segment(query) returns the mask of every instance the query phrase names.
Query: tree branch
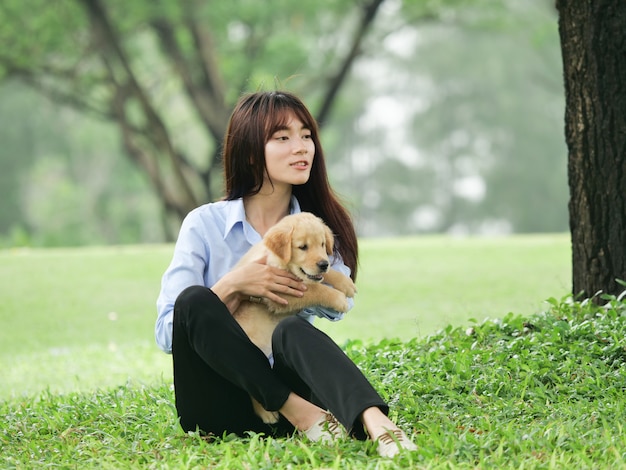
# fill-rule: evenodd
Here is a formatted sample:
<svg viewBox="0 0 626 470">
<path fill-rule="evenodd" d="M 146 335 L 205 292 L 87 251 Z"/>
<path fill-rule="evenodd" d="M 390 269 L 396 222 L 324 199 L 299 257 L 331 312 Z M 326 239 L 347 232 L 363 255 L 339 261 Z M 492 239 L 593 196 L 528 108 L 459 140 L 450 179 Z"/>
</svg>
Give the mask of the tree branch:
<svg viewBox="0 0 626 470">
<path fill-rule="evenodd" d="M 317 115 L 317 120 L 321 127 L 330 113 L 330 112 L 339 90 L 345 81 L 352 66 L 355 60 L 361 54 L 361 46 L 367 32 L 374 20 L 380 6 L 385 0 L 372 0 L 370 3 L 363 6 L 361 22 L 353 38 L 353 42 L 349 51 L 336 75 L 329 80 L 329 85 Z"/>
<path fill-rule="evenodd" d="M 158 115 L 134 73 L 129 60 L 122 48 L 118 37 L 109 21 L 108 16 L 100 0 L 77 0 L 85 9 L 93 27 L 92 32 L 100 42 L 103 58 L 110 54 L 121 67 L 127 80 L 114 80 L 118 83 L 122 83 L 138 101 L 147 121 L 147 125 L 151 130 L 154 149 L 163 149 L 170 160 L 173 173 L 183 200 L 178 202 L 179 206 L 184 210 L 188 210 L 198 204 L 188 181 L 182 172 L 183 160 L 174 148 L 165 125 Z M 115 78 L 115 70 L 110 65 L 110 72 Z"/>
<path fill-rule="evenodd" d="M 161 18 L 152 21 L 151 26 L 156 32 L 163 52 L 169 59 L 175 73 L 180 77 L 192 105 L 197 111 L 200 118 L 213 136 L 219 141 L 223 136 L 228 116 L 224 110 L 223 95 L 219 96 L 214 84 L 206 78 L 199 85 L 194 79 L 194 66 L 187 61 L 176 40 L 173 26 L 166 20 Z M 204 63 L 206 53 L 204 54 L 198 53 L 198 66 L 204 70 L 204 76 L 215 75 L 215 72 L 206 72 L 217 65 Z M 196 32 L 193 37 L 197 47 L 199 39 L 194 36 L 200 33 Z M 191 23 L 189 27 L 195 26 Z"/>
</svg>

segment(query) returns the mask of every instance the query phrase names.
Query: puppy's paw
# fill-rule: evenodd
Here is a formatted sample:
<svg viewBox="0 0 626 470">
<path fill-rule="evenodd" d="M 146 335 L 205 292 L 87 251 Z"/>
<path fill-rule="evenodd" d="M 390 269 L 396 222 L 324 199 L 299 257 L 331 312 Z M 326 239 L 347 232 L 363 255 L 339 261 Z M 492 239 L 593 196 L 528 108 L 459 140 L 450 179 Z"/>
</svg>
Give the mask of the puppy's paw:
<svg viewBox="0 0 626 470">
<path fill-rule="evenodd" d="M 333 309 L 338 312 L 342 313 L 346 313 L 349 309 L 349 305 L 346 296 L 341 292 L 335 289 L 333 289 L 326 299 L 327 304 L 323 306 Z"/>
<path fill-rule="evenodd" d="M 348 297 L 353 298 L 356 293 L 356 287 L 354 283 L 350 278 L 346 276 L 342 276 L 339 282 L 336 282 L 333 287 L 343 293 Z"/>
<path fill-rule="evenodd" d="M 262 420 L 266 424 L 276 424 L 279 420 L 279 413 L 265 410 L 259 402 L 252 398 L 253 408 L 255 412 Z"/>
<path fill-rule="evenodd" d="M 356 286 L 353 281 L 349 278 L 347 279 L 351 282 L 349 282 L 349 286 L 343 291 L 346 296 L 346 297 L 353 298 L 357 292 Z"/>
<path fill-rule="evenodd" d="M 279 420 L 279 413 L 277 412 L 272 412 L 265 410 L 262 411 L 264 412 L 259 415 L 262 420 L 265 424 L 274 424 L 278 422 Z"/>
<path fill-rule="evenodd" d="M 349 309 L 349 305 L 346 297 L 344 295 L 344 297 L 343 301 L 342 301 L 339 309 L 334 309 L 337 310 L 339 312 L 344 313 L 348 311 Z"/>
</svg>

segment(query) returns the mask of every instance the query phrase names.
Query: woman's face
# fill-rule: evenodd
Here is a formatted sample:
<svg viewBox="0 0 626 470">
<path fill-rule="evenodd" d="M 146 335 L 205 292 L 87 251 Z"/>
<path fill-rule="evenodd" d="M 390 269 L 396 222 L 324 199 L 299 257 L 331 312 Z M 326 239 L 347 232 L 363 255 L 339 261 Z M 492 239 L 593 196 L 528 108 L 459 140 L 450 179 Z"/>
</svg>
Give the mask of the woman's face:
<svg viewBox="0 0 626 470">
<path fill-rule="evenodd" d="M 290 114 L 289 118 L 284 128 L 279 129 L 272 134 L 265 145 L 265 156 L 267 172 L 263 184 L 269 183 L 268 176 L 274 186 L 283 185 L 300 185 L 308 182 L 315 152 L 315 147 L 310 130 L 294 115 Z"/>
</svg>

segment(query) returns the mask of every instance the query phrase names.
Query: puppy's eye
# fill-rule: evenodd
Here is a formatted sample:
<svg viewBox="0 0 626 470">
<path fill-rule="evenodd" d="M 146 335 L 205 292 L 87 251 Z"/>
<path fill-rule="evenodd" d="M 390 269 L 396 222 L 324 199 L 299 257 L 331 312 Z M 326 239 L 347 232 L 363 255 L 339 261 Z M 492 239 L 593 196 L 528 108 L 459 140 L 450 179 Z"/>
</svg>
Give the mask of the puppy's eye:
<svg viewBox="0 0 626 470">
<path fill-rule="evenodd" d="M 300 250 L 305 251 L 308 249 L 308 245 L 306 244 L 302 244 L 304 245 L 300 245 L 299 248 Z"/>
</svg>

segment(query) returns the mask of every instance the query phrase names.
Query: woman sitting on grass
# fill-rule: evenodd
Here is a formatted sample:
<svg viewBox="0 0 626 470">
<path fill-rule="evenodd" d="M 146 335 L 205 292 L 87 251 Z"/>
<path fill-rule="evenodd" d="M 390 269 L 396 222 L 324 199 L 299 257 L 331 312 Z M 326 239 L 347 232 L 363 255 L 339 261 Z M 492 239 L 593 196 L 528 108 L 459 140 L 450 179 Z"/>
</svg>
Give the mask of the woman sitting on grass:
<svg viewBox="0 0 626 470">
<path fill-rule="evenodd" d="M 306 286 L 289 272 L 265 265 L 264 260 L 233 269 L 239 258 L 285 215 L 307 210 L 323 219 L 337 236 L 331 267 L 355 278 L 358 252 L 355 231 L 348 213 L 338 200 L 329 184 L 317 124 L 303 103 L 294 95 L 284 92 L 263 92 L 243 96 L 230 117 L 223 148 L 226 194 L 225 200 L 204 205 L 190 212 L 183 222 L 170 265 L 163 276 L 155 331 L 157 342 L 164 352 L 172 352 L 176 407 L 182 429 L 220 436 L 230 432 L 242 435 L 249 431 L 275 436 L 290 435 L 296 430 L 314 441 L 341 438 L 346 433 L 359 439 L 376 440 L 380 456 L 394 456 L 402 449 L 417 449 L 406 435 L 387 417 L 388 407 L 357 367 L 329 337 L 312 325 L 313 315 L 335 319 L 342 315 L 322 308 L 310 309 L 280 322 L 272 338 L 273 357 L 270 361 L 249 339 L 233 317 L 241 301 L 253 297 L 264 297 L 279 303 L 288 304 L 281 295 L 302 296 Z M 280 412 L 279 423 L 266 425 L 254 412 L 249 396 L 253 396 L 267 410 Z"/>
</svg>

